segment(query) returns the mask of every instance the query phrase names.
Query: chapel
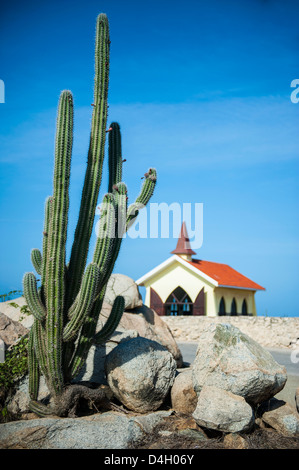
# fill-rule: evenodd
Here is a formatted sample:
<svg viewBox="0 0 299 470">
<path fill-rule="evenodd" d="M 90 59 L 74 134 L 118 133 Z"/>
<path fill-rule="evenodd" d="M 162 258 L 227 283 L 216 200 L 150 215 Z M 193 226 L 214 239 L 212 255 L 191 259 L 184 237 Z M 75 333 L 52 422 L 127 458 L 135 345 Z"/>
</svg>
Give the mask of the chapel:
<svg viewBox="0 0 299 470">
<path fill-rule="evenodd" d="M 196 253 L 192 250 L 185 223 L 183 222 L 177 244 L 170 257 L 137 280 L 135 284 L 146 287 L 144 304 L 156 311 L 160 315 L 205 315 L 209 316 L 240 315 L 257 315 L 255 301 L 255 293 L 266 289 L 226 264 L 193 258 Z"/>
</svg>

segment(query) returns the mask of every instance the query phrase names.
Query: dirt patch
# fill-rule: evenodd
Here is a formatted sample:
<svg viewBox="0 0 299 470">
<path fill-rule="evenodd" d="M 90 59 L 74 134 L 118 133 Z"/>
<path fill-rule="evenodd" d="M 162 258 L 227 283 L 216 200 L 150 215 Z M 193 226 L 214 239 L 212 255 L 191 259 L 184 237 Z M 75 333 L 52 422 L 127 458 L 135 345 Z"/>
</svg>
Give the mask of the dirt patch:
<svg viewBox="0 0 299 470">
<path fill-rule="evenodd" d="M 228 434 L 199 427 L 191 417 L 186 415 L 175 414 L 164 419 L 164 421 L 155 428 L 151 434 L 134 447 L 136 449 L 241 449 L 299 449 L 299 437 L 287 437 L 282 435 L 270 427 L 260 428 L 257 424 L 250 433 L 233 434 L 233 439 L 227 439 Z"/>
</svg>

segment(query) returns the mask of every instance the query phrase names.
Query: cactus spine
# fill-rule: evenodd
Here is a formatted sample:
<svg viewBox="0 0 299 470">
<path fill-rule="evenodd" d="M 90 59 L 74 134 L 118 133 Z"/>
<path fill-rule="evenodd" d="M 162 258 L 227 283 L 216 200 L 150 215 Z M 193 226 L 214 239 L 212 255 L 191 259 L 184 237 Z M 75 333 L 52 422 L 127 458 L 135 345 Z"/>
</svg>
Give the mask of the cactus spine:
<svg viewBox="0 0 299 470">
<path fill-rule="evenodd" d="M 30 333 L 28 350 L 29 372 L 29 393 L 31 400 L 30 408 L 41 416 L 51 413 L 66 415 L 70 405 L 65 398 L 67 389 L 82 367 L 92 344 L 99 344 L 107 341 L 117 327 L 124 310 L 124 297 L 116 298 L 109 317 L 101 331 L 95 332 L 107 285 L 120 249 L 124 233 L 135 218 L 141 205 L 145 205 L 151 196 L 156 182 L 156 172 L 152 168 L 148 172 L 140 194 L 134 203 L 127 209 L 127 187 L 122 181 L 122 163 L 120 127 L 118 123 L 112 123 L 109 129 L 109 178 L 108 193 L 104 195 L 97 239 L 92 261 L 86 268 L 89 245 L 102 176 L 107 122 L 107 108 L 109 65 L 109 26 L 107 16 L 101 13 L 97 18 L 96 37 L 94 98 L 88 158 L 80 208 L 69 263 L 66 263 L 66 247 L 69 201 L 69 188 L 73 135 L 73 98 L 70 90 L 63 91 L 60 96 L 57 117 L 53 187 L 53 195 L 46 199 L 42 254 L 37 248 L 31 251 L 32 264 L 41 278 L 41 288 L 37 289 L 37 282 L 34 273 L 26 273 L 23 279 L 24 295 L 34 318 L 34 323 Z M 50 409 L 37 401 L 40 375 L 45 377 L 49 389 L 54 399 L 55 406 Z"/>
</svg>

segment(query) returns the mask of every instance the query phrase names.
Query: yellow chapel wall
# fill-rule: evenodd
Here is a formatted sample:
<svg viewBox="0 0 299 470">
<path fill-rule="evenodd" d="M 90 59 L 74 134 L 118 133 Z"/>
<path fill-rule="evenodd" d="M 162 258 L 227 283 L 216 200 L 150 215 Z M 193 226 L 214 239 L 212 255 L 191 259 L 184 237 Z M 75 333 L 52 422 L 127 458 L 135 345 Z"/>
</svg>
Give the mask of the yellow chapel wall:
<svg viewBox="0 0 299 470">
<path fill-rule="evenodd" d="M 230 315 L 231 308 L 231 304 L 234 297 L 237 305 L 237 313 L 241 315 L 242 309 L 242 304 L 244 299 L 246 299 L 247 305 L 247 312 L 255 316 L 257 315 L 256 310 L 255 299 L 254 295 L 255 291 L 239 289 L 220 287 L 215 287 L 215 298 L 217 313 L 218 315 L 220 301 L 223 296 L 226 308 L 226 313 Z"/>
<path fill-rule="evenodd" d="M 145 305 L 150 306 L 150 288 L 152 287 L 160 297 L 163 303 L 165 303 L 168 297 L 176 287 L 180 286 L 184 289 L 191 299 L 193 303 L 202 288 L 204 288 L 205 296 L 205 313 L 209 316 L 216 316 L 217 314 L 216 305 L 214 295 L 214 286 L 179 263 L 177 262 L 167 267 L 162 271 L 154 276 L 148 281 L 143 284 L 146 288 Z"/>
</svg>

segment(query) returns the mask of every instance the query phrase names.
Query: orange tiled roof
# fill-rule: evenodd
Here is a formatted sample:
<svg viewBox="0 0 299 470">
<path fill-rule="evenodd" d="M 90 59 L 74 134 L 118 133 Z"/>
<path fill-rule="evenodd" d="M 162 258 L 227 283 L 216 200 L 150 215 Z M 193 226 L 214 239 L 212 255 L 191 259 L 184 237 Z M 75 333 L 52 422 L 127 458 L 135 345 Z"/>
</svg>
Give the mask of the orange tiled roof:
<svg viewBox="0 0 299 470">
<path fill-rule="evenodd" d="M 219 286 L 225 286 L 243 288 L 255 290 L 265 290 L 265 288 L 259 285 L 251 280 L 232 268 L 228 265 L 214 262 L 206 261 L 202 260 L 192 259 L 192 261 L 188 261 L 191 265 L 198 269 L 216 281 L 217 281 Z"/>
</svg>

